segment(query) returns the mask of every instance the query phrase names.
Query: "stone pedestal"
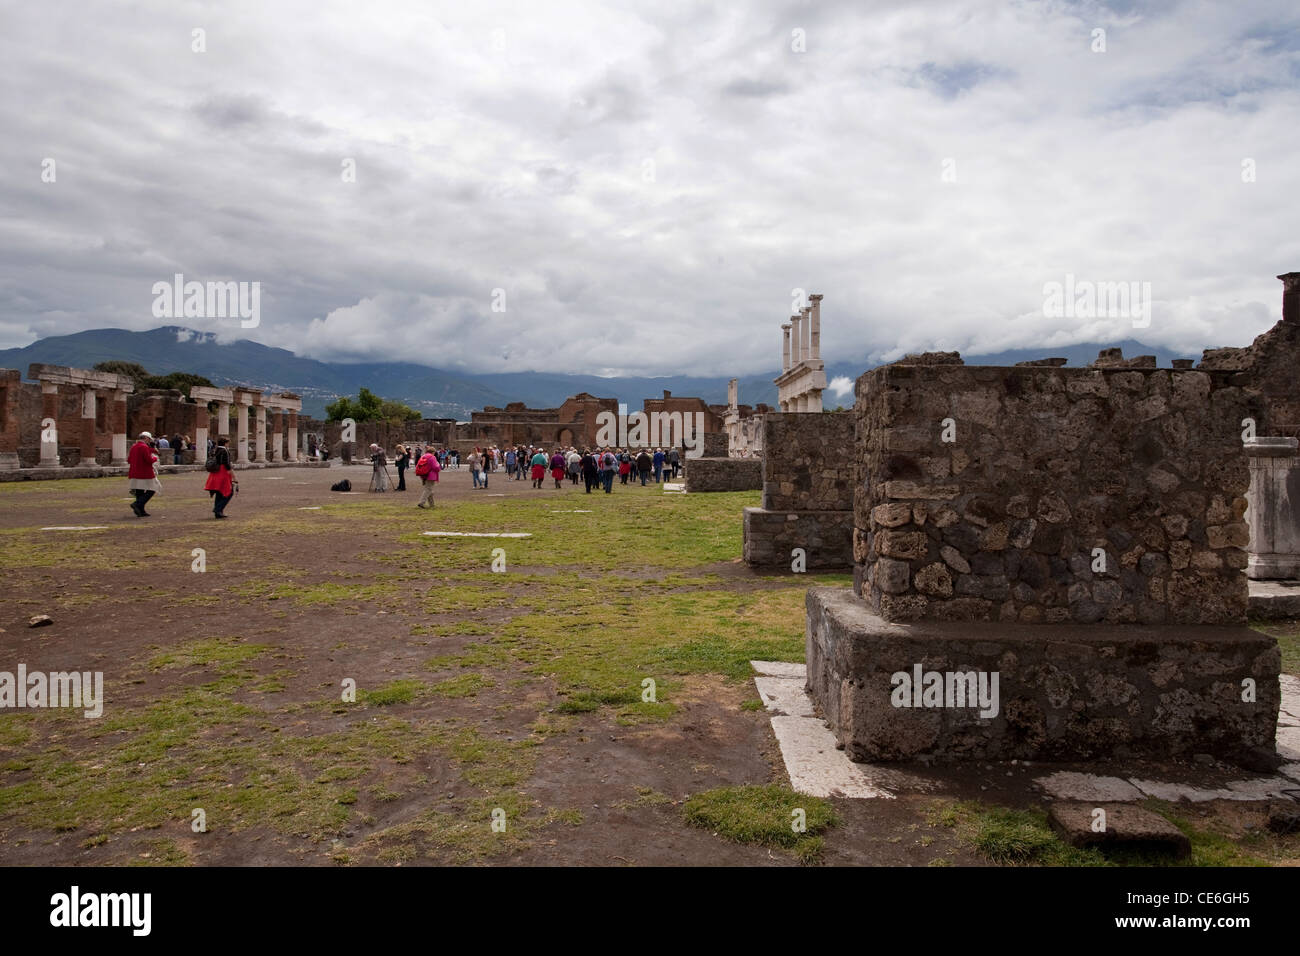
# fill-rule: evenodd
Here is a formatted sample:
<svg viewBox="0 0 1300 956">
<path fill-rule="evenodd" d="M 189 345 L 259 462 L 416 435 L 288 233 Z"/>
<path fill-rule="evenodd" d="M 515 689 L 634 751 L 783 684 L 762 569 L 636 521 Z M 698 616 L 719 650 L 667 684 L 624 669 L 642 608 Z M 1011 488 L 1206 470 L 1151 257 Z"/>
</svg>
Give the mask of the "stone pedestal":
<svg viewBox="0 0 1300 956">
<path fill-rule="evenodd" d="M 17 452 L 20 435 L 20 427 L 18 411 L 19 392 L 21 388 L 21 373 L 17 370 L 2 369 L 0 373 L 0 471 L 18 470 L 21 466 Z"/>
<path fill-rule="evenodd" d="M 1297 455 L 1298 439 L 1282 437 L 1258 437 L 1244 442 L 1250 469 L 1250 487 L 1246 496 L 1249 504 L 1245 517 L 1249 527 L 1250 541 L 1246 574 L 1253 579 L 1300 579 L 1300 459 Z"/>
<path fill-rule="evenodd" d="M 266 408 L 258 404 L 255 408 L 255 459 L 262 462 L 266 461 L 267 447 L 267 433 Z"/>
<path fill-rule="evenodd" d="M 296 410 L 290 409 L 287 414 L 288 418 L 287 430 L 288 434 L 287 446 L 288 460 L 296 462 L 302 460 L 303 456 L 299 453 L 298 422 L 298 414 Z"/>
<path fill-rule="evenodd" d="M 1056 760 L 1211 753 L 1233 762 L 1272 752 L 1280 699 L 1280 654 L 1275 640 L 1246 626 L 1180 625 L 1095 627 L 935 622 L 889 623 L 846 588 L 819 587 L 808 590 L 806 648 L 809 692 L 852 760 L 895 761 L 921 757 Z"/>
</svg>

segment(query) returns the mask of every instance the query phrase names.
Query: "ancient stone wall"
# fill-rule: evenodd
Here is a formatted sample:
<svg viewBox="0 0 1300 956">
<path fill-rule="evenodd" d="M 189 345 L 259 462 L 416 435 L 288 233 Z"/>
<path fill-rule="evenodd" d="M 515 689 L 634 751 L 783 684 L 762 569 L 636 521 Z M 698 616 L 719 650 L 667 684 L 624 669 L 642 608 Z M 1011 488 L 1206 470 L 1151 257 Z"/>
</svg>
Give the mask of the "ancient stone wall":
<svg viewBox="0 0 1300 956">
<path fill-rule="evenodd" d="M 773 511 L 847 511 L 853 509 L 855 417 L 851 412 L 822 413 L 768 413 L 764 418 L 763 507 Z"/>
<path fill-rule="evenodd" d="M 762 462 L 758 459 L 708 458 L 688 459 L 685 466 L 686 492 L 755 491 L 762 487 Z"/>
<path fill-rule="evenodd" d="M 827 569 L 852 567 L 853 485 L 855 418 L 853 413 L 768 413 L 763 416 L 762 507 L 744 509 L 744 560 L 754 567 L 791 567 L 793 550 L 802 549 L 807 568 Z"/>
<path fill-rule="evenodd" d="M 1258 402 L 1225 372 L 1139 368 L 986 367 L 894 364 L 869 371 L 857 382 L 858 472 L 863 482 L 855 503 L 855 588 L 886 621 L 920 620 L 1222 624 L 1244 622 L 1247 604 L 1245 508 L 1249 477 L 1241 439 L 1241 420 L 1258 413 Z"/>
</svg>

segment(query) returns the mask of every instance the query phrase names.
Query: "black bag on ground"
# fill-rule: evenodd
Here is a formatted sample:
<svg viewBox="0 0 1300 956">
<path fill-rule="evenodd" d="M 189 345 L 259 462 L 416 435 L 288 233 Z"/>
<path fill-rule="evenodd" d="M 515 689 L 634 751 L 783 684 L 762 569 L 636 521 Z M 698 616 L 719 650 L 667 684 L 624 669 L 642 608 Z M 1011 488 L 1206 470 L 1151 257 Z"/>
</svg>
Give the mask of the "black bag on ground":
<svg viewBox="0 0 1300 956">
<path fill-rule="evenodd" d="M 346 492 L 351 491 L 351 482 L 347 479 L 343 479 L 331 486 L 331 491 L 340 492 Z"/>
</svg>

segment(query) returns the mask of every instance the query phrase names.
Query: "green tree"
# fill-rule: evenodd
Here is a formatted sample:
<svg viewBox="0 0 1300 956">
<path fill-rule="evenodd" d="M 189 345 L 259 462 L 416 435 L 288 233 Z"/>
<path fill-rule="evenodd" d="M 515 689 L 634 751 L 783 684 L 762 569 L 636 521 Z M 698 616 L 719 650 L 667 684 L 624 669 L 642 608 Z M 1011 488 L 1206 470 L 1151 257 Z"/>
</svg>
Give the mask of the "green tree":
<svg viewBox="0 0 1300 956">
<path fill-rule="evenodd" d="M 367 388 L 361 387 L 357 398 L 353 400 L 343 396 L 326 406 L 326 415 L 328 421 L 340 421 L 346 418 L 352 418 L 356 422 L 377 421 L 385 421 L 393 423 L 415 420 L 419 420 L 423 416 L 419 412 L 400 402 L 382 399 Z"/>
<path fill-rule="evenodd" d="M 185 372 L 173 372 L 166 375 L 147 375 L 142 382 L 137 383 L 137 388 L 170 389 L 175 389 L 179 390 L 188 397 L 192 386 L 199 386 L 212 387 L 213 383 L 205 377 L 197 374 Z"/>
</svg>

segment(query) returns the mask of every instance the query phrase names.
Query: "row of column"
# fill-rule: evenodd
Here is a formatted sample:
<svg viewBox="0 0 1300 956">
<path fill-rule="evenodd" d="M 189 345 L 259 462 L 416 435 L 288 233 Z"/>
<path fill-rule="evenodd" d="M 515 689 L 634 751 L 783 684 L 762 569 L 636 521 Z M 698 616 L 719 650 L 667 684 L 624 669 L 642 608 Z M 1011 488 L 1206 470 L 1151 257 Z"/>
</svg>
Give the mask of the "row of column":
<svg viewBox="0 0 1300 956">
<path fill-rule="evenodd" d="M 127 391 L 114 390 L 109 399 L 101 397 L 98 390 L 83 386 L 80 439 L 81 467 L 96 466 L 96 421 L 99 401 L 110 400 L 108 423 L 111 433 L 111 466 L 126 466 L 129 441 L 127 430 Z M 269 406 L 256 405 L 253 449 L 260 461 L 300 461 L 298 446 L 298 410 L 272 407 L 271 444 L 268 453 L 266 412 Z M 42 412 L 40 454 L 40 468 L 61 468 L 58 427 L 59 413 L 59 384 L 42 381 Z M 233 461 L 250 462 L 249 427 L 249 403 L 237 403 L 237 436 Z M 194 428 L 196 460 L 201 462 L 206 454 L 209 431 L 206 407 L 202 402 L 195 405 L 196 424 Z M 217 416 L 217 436 L 229 435 L 230 403 L 220 403 Z M 288 454 L 283 453 L 286 423 L 288 435 Z"/>
<path fill-rule="evenodd" d="M 781 412 L 808 412 L 821 411 L 820 389 L 808 391 L 793 399 L 781 402 Z"/>
<path fill-rule="evenodd" d="M 782 372 L 787 371 L 804 361 L 815 361 L 820 359 L 820 303 L 823 298 L 823 294 L 811 294 L 809 297 L 810 305 L 804 308 L 797 314 L 791 316 L 791 323 L 783 325 Z"/>
<path fill-rule="evenodd" d="M 42 412 L 40 454 L 40 467 L 51 468 L 60 467 L 58 427 L 59 409 L 59 384 L 42 380 Z M 98 404 L 102 400 L 98 390 L 92 387 L 82 387 L 81 431 L 79 436 L 81 457 L 80 467 L 97 465 L 95 439 Z M 127 453 L 127 392 L 115 389 L 111 394 L 108 418 L 108 426 L 112 433 L 111 465 L 125 465 Z"/>
<path fill-rule="evenodd" d="M 230 409 L 233 403 L 236 413 L 236 435 L 231 450 L 233 463 L 246 463 L 252 460 L 251 451 L 260 461 L 300 461 L 297 409 L 284 409 L 272 406 L 253 405 L 249 402 L 218 402 L 216 437 L 229 436 Z M 195 427 L 196 447 L 205 453 L 209 435 L 206 412 L 200 414 L 201 424 Z M 267 410 L 272 413 L 270 447 L 267 446 Z M 253 409 L 252 444 L 250 448 L 250 408 Z M 287 452 L 284 450 L 287 424 Z"/>
</svg>

